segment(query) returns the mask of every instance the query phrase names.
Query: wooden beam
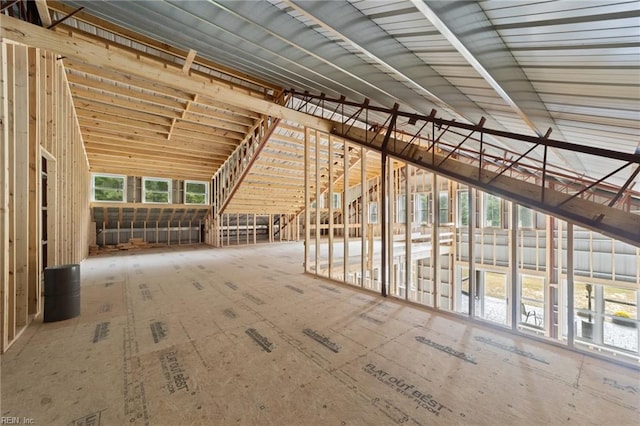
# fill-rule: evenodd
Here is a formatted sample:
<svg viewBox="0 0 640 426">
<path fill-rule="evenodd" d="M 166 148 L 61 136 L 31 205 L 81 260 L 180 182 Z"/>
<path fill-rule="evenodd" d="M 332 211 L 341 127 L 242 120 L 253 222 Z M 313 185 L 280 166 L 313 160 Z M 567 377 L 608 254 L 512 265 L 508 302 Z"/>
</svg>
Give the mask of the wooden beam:
<svg viewBox="0 0 640 426">
<path fill-rule="evenodd" d="M 8 101 L 9 93 L 8 76 L 9 72 L 7 54 L 7 45 L 0 41 L 0 124 L 0 136 L 4 142 L 0 145 L 0 305 L 1 309 L 0 318 L 0 353 L 5 352 L 9 344 L 8 330 L 9 310 L 8 286 L 9 280 L 9 145 L 9 125 L 13 122 L 9 120 L 9 105 Z"/>
<path fill-rule="evenodd" d="M 40 202 L 40 185 L 41 167 L 39 149 L 42 127 L 40 123 L 44 121 L 42 116 L 41 81 L 40 52 L 36 49 L 29 49 L 28 55 L 29 77 L 29 93 L 28 97 L 29 117 L 28 162 L 29 166 L 28 179 L 28 221 L 29 225 L 28 234 L 28 315 L 32 316 L 39 313 L 39 302 L 41 295 L 41 280 L 39 256 L 41 247 L 40 222 L 41 209 Z"/>
<path fill-rule="evenodd" d="M 121 147 L 124 149 L 134 146 L 143 149 L 151 149 L 161 151 L 172 152 L 176 150 L 176 143 L 179 147 L 180 152 L 184 155 L 204 156 L 206 158 L 213 158 L 226 159 L 232 153 L 232 148 L 224 145 L 209 144 L 205 142 L 195 142 L 182 140 L 175 142 L 162 141 L 157 139 L 133 138 L 120 137 L 112 134 L 96 132 L 86 132 L 83 138 L 87 147 L 92 143 L 96 143 Z"/>
<path fill-rule="evenodd" d="M 93 138 L 98 137 L 106 139 L 112 139 L 133 142 L 140 142 L 150 144 L 168 144 L 167 138 L 144 136 L 130 135 L 120 129 L 108 129 L 103 127 L 99 129 L 86 127 L 82 129 L 83 135 Z M 214 139 L 207 141 L 186 136 L 182 136 L 179 140 L 180 145 L 183 149 L 190 150 L 196 150 L 201 149 L 207 152 L 214 152 L 218 154 L 230 154 L 238 144 L 219 138 Z"/>
<path fill-rule="evenodd" d="M 79 74 L 72 73 L 68 73 L 67 78 L 70 84 L 74 87 L 90 88 L 96 90 L 101 91 L 102 93 L 119 95 L 125 99 L 142 101 L 160 106 L 183 110 L 187 101 L 185 101 L 163 95 L 159 95 L 148 93 L 139 92 L 132 89 L 104 81 L 98 81 Z"/>
<path fill-rule="evenodd" d="M 223 99 L 228 104 L 252 110 L 268 116 L 290 120 L 307 126 L 329 132 L 332 127 L 329 121 L 296 111 L 274 103 L 232 89 L 217 82 L 207 83 L 196 81 L 180 73 L 161 67 L 155 66 L 110 50 L 99 44 L 77 39 L 61 34 L 52 32 L 11 17 L 3 17 L 3 24 L 0 28 L 0 37 L 30 46 L 42 48 L 87 63 L 154 80 L 166 85 L 172 87 L 208 97 Z"/>
<path fill-rule="evenodd" d="M 155 81 L 140 77 L 132 76 L 127 73 L 111 70 L 77 61 L 70 58 L 64 58 L 64 66 L 68 73 L 74 73 L 78 75 L 90 75 L 98 78 L 120 83 L 138 89 L 143 89 L 147 91 L 155 93 L 158 95 L 174 98 L 180 101 L 185 102 L 192 99 L 192 96 L 187 92 L 162 85 Z"/>
<path fill-rule="evenodd" d="M 5 297 L 7 298 L 6 321 L 7 327 L 6 329 L 8 342 L 11 343 L 15 337 L 15 273 L 16 265 L 15 254 L 16 250 L 15 239 L 16 235 L 15 224 L 16 219 L 15 202 L 16 161 L 15 156 L 16 137 L 15 108 L 16 97 L 15 80 L 16 73 L 15 66 L 15 45 L 8 45 L 6 50 L 7 54 L 7 72 L 6 76 L 8 83 L 8 120 L 9 134 L 7 139 L 8 151 L 8 158 L 7 162 L 8 178 L 7 177 L 8 187 L 7 193 L 8 203 L 7 211 L 8 217 L 7 239 L 8 247 L 8 279 L 5 285 Z"/>
<path fill-rule="evenodd" d="M 99 105 L 110 105 L 118 108 L 145 113 L 168 118 L 170 119 L 180 117 L 182 113 L 180 108 L 170 108 L 148 103 L 139 99 L 133 99 L 120 95 L 113 95 L 100 93 L 81 86 L 70 85 L 69 89 L 77 105 L 82 106 L 92 103 Z"/>
<path fill-rule="evenodd" d="M 176 56 L 183 57 L 187 54 L 186 50 L 176 48 L 122 27 L 116 25 L 111 22 L 106 21 L 84 12 L 80 12 L 74 17 L 102 29 L 140 43 L 145 44 L 156 49 Z M 279 87 L 271 83 L 213 62 L 203 58 L 197 58 L 196 62 L 206 67 L 251 83 L 261 87 L 268 88 L 278 91 Z M 49 0 L 48 4 L 50 8 L 65 14 L 72 12 L 74 8 L 54 0 Z"/>
<path fill-rule="evenodd" d="M 74 99 L 74 103 L 78 115 L 86 116 L 91 113 L 96 113 L 119 117 L 127 118 L 153 124 L 157 124 L 167 126 L 171 126 L 172 119 L 165 116 L 162 116 L 139 111 L 101 103 L 97 102 L 89 102 L 79 99 Z"/>
<path fill-rule="evenodd" d="M 130 165 L 128 167 L 122 166 L 115 166 L 110 164 L 106 165 L 101 164 L 95 165 L 92 164 L 91 169 L 92 172 L 101 173 L 113 173 L 134 176 L 141 176 L 150 175 L 153 170 L 153 177 L 176 179 L 203 180 L 208 180 L 212 177 L 213 173 L 206 173 L 190 170 L 177 170 L 179 171 L 154 168 L 135 167 Z"/>
<path fill-rule="evenodd" d="M 183 66 L 182 69 L 183 74 L 188 75 L 197 53 L 197 51 L 190 49 L 188 53 Z"/>
<path fill-rule="evenodd" d="M 47 28 L 52 25 L 51 17 L 48 9 L 46 0 L 35 0 L 35 4 L 43 27 Z"/>
<path fill-rule="evenodd" d="M 170 129 L 168 125 L 161 125 L 152 123 L 142 120 L 126 118 L 121 116 L 116 116 L 109 114 L 84 110 L 80 108 L 77 112 L 78 119 L 86 126 L 93 122 L 95 127 L 100 127 L 102 123 L 109 123 L 118 126 L 162 133 L 168 133 Z"/>
</svg>

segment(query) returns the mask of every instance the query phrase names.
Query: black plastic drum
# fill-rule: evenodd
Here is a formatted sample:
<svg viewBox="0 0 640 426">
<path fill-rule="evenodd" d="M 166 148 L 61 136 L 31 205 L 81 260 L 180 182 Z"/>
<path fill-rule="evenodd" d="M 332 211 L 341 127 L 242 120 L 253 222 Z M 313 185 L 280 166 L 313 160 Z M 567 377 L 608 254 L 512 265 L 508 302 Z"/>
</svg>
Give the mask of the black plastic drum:
<svg viewBox="0 0 640 426">
<path fill-rule="evenodd" d="M 45 268 L 44 283 L 44 322 L 52 322 L 66 320 L 80 315 L 80 265 L 76 264 L 69 264 Z"/>
</svg>

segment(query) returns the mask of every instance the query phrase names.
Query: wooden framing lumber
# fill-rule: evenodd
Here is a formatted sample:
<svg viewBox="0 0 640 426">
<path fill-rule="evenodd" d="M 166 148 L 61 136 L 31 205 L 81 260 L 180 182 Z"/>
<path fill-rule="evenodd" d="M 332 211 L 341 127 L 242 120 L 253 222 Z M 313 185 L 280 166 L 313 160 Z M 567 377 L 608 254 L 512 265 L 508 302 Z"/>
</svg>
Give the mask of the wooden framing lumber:
<svg viewBox="0 0 640 426">
<path fill-rule="evenodd" d="M 75 111 L 62 65 L 53 54 L 26 46 L 13 44 L 3 40 L 0 44 L 0 117 L 3 143 L 0 148 L 0 281 L 1 316 L 0 323 L 0 349 L 3 353 L 13 344 L 34 317 L 40 314 L 42 305 L 41 280 L 44 263 L 51 266 L 61 263 L 79 263 L 88 253 L 89 228 L 88 193 L 89 176 L 87 159 Z M 48 182 L 46 190 L 42 185 L 41 170 L 41 158 L 46 158 Z M 47 251 L 45 257 L 41 241 L 41 227 L 47 230 Z M 47 198 L 47 215 L 41 215 L 44 190 Z"/>
<path fill-rule="evenodd" d="M 331 131 L 330 123 L 326 120 L 295 111 L 269 101 L 257 98 L 248 94 L 239 92 L 216 82 L 211 82 L 207 84 L 192 79 L 182 73 L 149 64 L 106 48 L 102 45 L 84 40 L 74 39 L 65 35 L 45 30 L 34 25 L 9 17 L 3 17 L 3 25 L 0 31 L 0 37 L 35 47 L 41 48 L 97 66 L 100 66 L 157 81 L 168 86 L 208 97 L 224 99 L 227 104 L 249 109 L 272 117 L 289 119 L 298 123 L 325 131 Z"/>
</svg>

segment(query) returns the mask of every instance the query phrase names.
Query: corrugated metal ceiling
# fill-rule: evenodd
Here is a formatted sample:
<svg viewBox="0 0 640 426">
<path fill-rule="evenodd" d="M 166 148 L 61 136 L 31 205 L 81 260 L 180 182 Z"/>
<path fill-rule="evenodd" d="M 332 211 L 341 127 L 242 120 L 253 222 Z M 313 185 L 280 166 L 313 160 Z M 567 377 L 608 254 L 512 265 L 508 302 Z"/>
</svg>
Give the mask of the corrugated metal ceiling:
<svg viewBox="0 0 640 426">
<path fill-rule="evenodd" d="M 398 102 L 402 109 L 427 114 L 435 107 L 439 116 L 477 123 L 484 116 L 487 120 L 486 126 L 521 133 L 542 135 L 551 127 L 553 139 L 633 153 L 640 142 L 640 1 L 525 1 L 489 0 L 478 2 L 444 1 L 279 1 L 64 1 L 74 7 L 83 6 L 92 14 L 180 48 L 198 50 L 198 55 L 287 88 L 335 97 L 342 95 L 357 102 L 369 97 L 373 103 L 389 107 Z M 588 175 L 599 176 L 611 169 L 611 164 L 585 156 L 573 155 L 553 158 L 558 164 Z"/>
</svg>

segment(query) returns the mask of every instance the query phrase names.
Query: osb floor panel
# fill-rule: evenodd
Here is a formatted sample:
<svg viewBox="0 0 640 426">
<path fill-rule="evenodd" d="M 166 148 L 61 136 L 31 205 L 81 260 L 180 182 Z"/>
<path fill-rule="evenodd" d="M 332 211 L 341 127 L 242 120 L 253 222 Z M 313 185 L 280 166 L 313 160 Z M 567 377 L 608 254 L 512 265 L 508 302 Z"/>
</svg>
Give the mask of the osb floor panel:
<svg viewBox="0 0 640 426">
<path fill-rule="evenodd" d="M 90 258 L 81 265 L 82 314 L 77 318 L 52 324 L 35 321 L 2 359 L 1 416 L 43 425 L 321 425 L 452 424 L 519 425 L 575 424 L 617 425 L 638 424 L 640 389 L 638 371 L 458 319 L 429 312 L 302 274 L 302 244 L 284 244 L 216 249 L 201 247 L 157 249 Z"/>
</svg>

